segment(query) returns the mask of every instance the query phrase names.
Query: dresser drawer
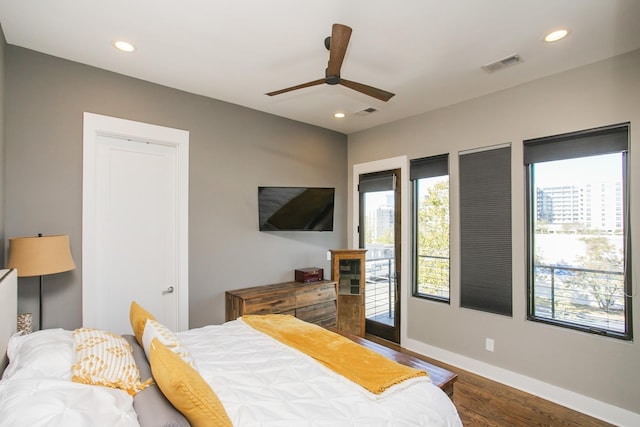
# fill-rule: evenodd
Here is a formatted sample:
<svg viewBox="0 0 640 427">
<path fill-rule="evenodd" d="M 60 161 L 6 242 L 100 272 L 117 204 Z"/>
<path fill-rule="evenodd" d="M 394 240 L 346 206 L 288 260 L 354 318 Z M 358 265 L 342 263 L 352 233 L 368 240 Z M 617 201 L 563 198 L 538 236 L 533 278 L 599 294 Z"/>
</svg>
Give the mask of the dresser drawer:
<svg viewBox="0 0 640 427">
<path fill-rule="evenodd" d="M 286 312 L 294 312 L 296 307 L 296 298 L 295 293 L 291 292 L 286 293 L 273 294 L 247 299 L 244 302 L 244 310 L 243 314 L 271 314 L 280 313 L 289 314 Z"/>
<path fill-rule="evenodd" d="M 317 324 L 326 327 L 336 327 L 336 304 L 335 300 L 316 304 L 296 309 L 295 316 L 300 319 L 308 322 Z"/>
<path fill-rule="evenodd" d="M 336 289 L 334 283 L 325 283 L 314 286 L 307 286 L 296 290 L 295 297 L 296 295 L 296 305 L 298 308 L 307 306 L 336 300 Z"/>
</svg>

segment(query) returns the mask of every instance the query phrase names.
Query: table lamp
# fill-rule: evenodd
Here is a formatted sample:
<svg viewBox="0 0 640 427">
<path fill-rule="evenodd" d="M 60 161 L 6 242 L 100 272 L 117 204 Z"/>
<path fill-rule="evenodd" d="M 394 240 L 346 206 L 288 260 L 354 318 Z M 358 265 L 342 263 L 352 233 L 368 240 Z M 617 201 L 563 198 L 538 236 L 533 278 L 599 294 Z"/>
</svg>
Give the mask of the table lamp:
<svg viewBox="0 0 640 427">
<path fill-rule="evenodd" d="M 43 275 L 54 274 L 69 271 L 75 269 L 75 265 L 71 254 L 69 239 L 69 235 L 60 235 L 42 236 L 42 233 L 35 237 L 17 237 L 9 239 L 9 256 L 7 268 L 16 268 L 18 277 L 27 277 L 40 276 L 39 301 L 39 330 L 43 327 L 42 315 L 43 287 Z"/>
</svg>

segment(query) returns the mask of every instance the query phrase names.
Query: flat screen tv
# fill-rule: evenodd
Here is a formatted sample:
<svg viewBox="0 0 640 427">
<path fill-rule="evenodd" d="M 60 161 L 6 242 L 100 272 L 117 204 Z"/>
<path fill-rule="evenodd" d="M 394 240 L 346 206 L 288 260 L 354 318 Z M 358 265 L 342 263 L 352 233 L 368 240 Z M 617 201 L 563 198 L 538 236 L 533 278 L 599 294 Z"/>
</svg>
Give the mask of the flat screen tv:
<svg viewBox="0 0 640 427">
<path fill-rule="evenodd" d="M 334 202 L 335 188 L 307 187 L 258 187 L 259 220 L 259 231 L 333 231 Z"/>
</svg>

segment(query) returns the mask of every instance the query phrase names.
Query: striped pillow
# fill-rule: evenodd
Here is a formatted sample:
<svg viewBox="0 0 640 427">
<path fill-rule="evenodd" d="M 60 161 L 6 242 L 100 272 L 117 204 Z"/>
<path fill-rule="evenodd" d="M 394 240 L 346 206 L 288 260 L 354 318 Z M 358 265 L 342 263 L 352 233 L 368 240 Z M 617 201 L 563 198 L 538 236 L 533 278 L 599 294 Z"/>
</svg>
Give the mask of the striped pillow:
<svg viewBox="0 0 640 427">
<path fill-rule="evenodd" d="M 71 366 L 72 376 L 72 381 L 91 385 L 98 385 L 125 390 L 132 396 L 151 384 L 151 379 L 142 383 L 140 378 L 140 374 L 134 360 L 132 348 L 124 338 L 116 334 L 97 329 L 85 328 L 75 329 L 73 334 L 75 353 L 75 363 Z"/>
<path fill-rule="evenodd" d="M 171 330 L 164 325 L 153 319 L 148 319 L 145 326 L 142 338 L 142 345 L 148 360 L 150 360 L 150 348 L 152 340 L 155 338 L 170 350 L 178 355 L 179 357 L 193 368 L 197 370 L 197 367 L 193 358 L 187 347 L 184 344 Z"/>
</svg>

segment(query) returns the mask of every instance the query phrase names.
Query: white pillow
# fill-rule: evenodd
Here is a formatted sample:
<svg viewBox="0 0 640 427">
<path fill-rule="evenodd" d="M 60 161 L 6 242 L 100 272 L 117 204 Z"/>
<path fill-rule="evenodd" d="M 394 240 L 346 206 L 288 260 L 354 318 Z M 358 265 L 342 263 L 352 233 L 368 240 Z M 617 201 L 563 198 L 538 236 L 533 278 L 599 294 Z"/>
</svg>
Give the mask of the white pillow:
<svg viewBox="0 0 640 427">
<path fill-rule="evenodd" d="M 156 338 L 163 344 L 173 352 L 180 356 L 183 360 L 197 370 L 197 367 L 193 358 L 187 347 L 184 344 L 171 330 L 156 320 L 148 319 L 145 326 L 142 338 L 142 344 L 148 360 L 150 360 L 150 348 L 153 338 Z"/>
<path fill-rule="evenodd" d="M 15 378 L 43 378 L 71 380 L 71 366 L 74 362 L 74 344 L 72 331 L 60 329 L 47 329 L 24 335 L 16 334 L 10 338 L 7 349 L 9 363 L 3 375 L 2 379 Z"/>
</svg>

